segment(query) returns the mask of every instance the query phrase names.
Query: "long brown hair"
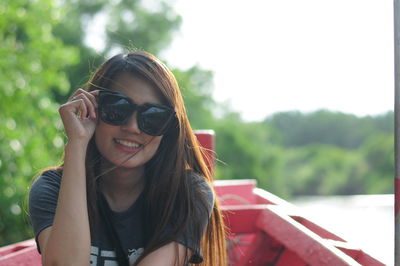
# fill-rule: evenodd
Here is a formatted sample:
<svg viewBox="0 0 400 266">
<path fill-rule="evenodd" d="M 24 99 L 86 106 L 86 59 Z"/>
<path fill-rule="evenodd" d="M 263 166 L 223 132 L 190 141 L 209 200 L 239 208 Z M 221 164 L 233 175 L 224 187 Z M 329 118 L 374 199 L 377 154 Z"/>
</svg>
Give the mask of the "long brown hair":
<svg viewBox="0 0 400 266">
<path fill-rule="evenodd" d="M 205 179 L 212 188 L 212 176 L 205 163 L 202 150 L 191 128 L 177 81 L 171 71 L 156 57 L 144 51 L 135 51 L 130 53 L 116 55 L 101 65 L 91 78 L 87 85 L 89 91 L 97 89 L 108 89 L 117 76 L 122 73 L 129 73 L 145 80 L 155 87 L 162 95 L 166 104 L 173 108 L 176 113 L 177 123 L 163 137 L 156 153 L 150 161 L 146 163 L 145 169 L 146 183 L 144 191 L 146 197 L 144 218 L 146 222 L 145 232 L 148 237 L 143 253 L 136 264 L 147 255 L 158 248 L 172 241 L 186 229 L 192 227 L 201 229 L 200 220 L 193 211 L 198 204 L 205 206 L 209 205 L 206 195 L 199 190 L 190 178 L 193 172 Z M 224 224 L 215 192 L 213 191 L 215 200 L 210 219 L 202 236 L 201 247 L 204 260 L 201 265 L 226 265 L 226 253 Z M 86 170 L 89 217 L 92 231 L 97 217 L 96 178 L 100 175 L 98 163 L 101 156 L 97 148 L 93 137 L 89 142 L 86 159 Z M 170 227 L 172 220 L 176 226 L 171 231 Z M 164 234 L 167 230 L 170 234 Z M 173 214 L 178 214 L 178 218 Z"/>
</svg>

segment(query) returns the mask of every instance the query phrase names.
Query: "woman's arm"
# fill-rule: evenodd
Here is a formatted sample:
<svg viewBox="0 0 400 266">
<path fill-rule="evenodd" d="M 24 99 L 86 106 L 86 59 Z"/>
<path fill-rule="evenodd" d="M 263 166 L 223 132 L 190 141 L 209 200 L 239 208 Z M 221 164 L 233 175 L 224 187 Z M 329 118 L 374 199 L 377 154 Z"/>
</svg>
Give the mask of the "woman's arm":
<svg viewBox="0 0 400 266">
<path fill-rule="evenodd" d="M 190 258 L 192 252 L 187 248 L 183 245 L 177 242 L 172 242 L 159 248 L 152 252 L 143 259 L 137 266 L 154 266 L 158 265 L 167 266 L 178 266 L 185 265 Z M 186 262 L 185 260 L 186 257 Z"/>
<path fill-rule="evenodd" d="M 41 232 L 38 236 L 38 241 L 41 249 L 42 257 L 42 261 L 44 265 L 88 265 L 90 261 L 90 230 L 87 206 L 85 161 L 87 145 L 94 132 L 96 124 L 96 113 L 97 102 L 95 96 L 98 92 L 86 92 L 80 89 L 75 94 L 72 100 L 61 106 L 59 110 L 68 139 L 68 143 L 65 148 L 63 171 L 53 224 Z M 80 117 L 76 116 L 80 113 Z"/>
<path fill-rule="evenodd" d="M 79 143 L 69 142 L 65 149 L 65 158 L 60 189 L 54 221 L 52 226 L 45 229 L 39 234 L 38 239 L 41 249 L 43 265 L 83 265 L 87 266 L 89 264 L 90 250 L 90 233 L 88 216 L 86 199 L 85 160 L 85 151 Z"/>
</svg>

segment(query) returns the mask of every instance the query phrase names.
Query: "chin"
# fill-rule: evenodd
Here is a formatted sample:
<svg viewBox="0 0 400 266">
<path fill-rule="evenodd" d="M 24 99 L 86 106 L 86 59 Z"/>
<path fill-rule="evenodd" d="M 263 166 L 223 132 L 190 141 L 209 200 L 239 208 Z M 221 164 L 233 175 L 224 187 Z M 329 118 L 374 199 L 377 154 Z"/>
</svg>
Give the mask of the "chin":
<svg viewBox="0 0 400 266">
<path fill-rule="evenodd" d="M 117 165 L 123 168 L 130 169 L 144 167 L 144 166 L 148 160 L 147 160 L 144 158 L 133 156 L 131 159 L 130 157 L 127 161 L 127 158 L 120 160 L 116 160 L 112 162 L 115 165 Z"/>
</svg>

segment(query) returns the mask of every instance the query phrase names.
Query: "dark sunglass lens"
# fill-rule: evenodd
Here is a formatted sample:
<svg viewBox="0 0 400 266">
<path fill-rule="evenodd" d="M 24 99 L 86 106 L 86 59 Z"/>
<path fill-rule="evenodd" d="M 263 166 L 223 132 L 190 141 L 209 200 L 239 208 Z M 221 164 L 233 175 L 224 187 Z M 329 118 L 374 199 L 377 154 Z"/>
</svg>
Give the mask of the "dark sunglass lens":
<svg viewBox="0 0 400 266">
<path fill-rule="evenodd" d="M 119 96 L 108 94 L 110 95 L 105 95 L 100 103 L 101 109 L 101 118 L 104 122 L 109 123 L 115 125 L 119 125 L 124 123 L 126 119 L 130 116 L 131 112 L 131 106 L 128 100 L 123 98 Z"/>
<path fill-rule="evenodd" d="M 167 124 L 169 121 L 172 113 L 170 110 L 155 106 L 147 106 L 147 108 L 140 112 L 140 117 L 139 121 L 141 130 L 150 135 L 156 136 L 164 134 L 167 128 Z"/>
</svg>

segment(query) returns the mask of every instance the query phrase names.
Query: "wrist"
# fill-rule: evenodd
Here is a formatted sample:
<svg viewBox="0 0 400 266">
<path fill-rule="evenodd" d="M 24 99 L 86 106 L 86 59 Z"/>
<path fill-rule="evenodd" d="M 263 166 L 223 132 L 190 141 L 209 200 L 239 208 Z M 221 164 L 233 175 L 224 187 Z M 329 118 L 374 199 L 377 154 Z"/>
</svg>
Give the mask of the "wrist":
<svg viewBox="0 0 400 266">
<path fill-rule="evenodd" d="M 87 148 L 88 144 L 88 142 L 87 141 L 69 140 L 65 146 L 65 152 L 68 153 L 73 151 L 77 152 L 81 151 L 80 152 L 86 153 Z"/>
</svg>

